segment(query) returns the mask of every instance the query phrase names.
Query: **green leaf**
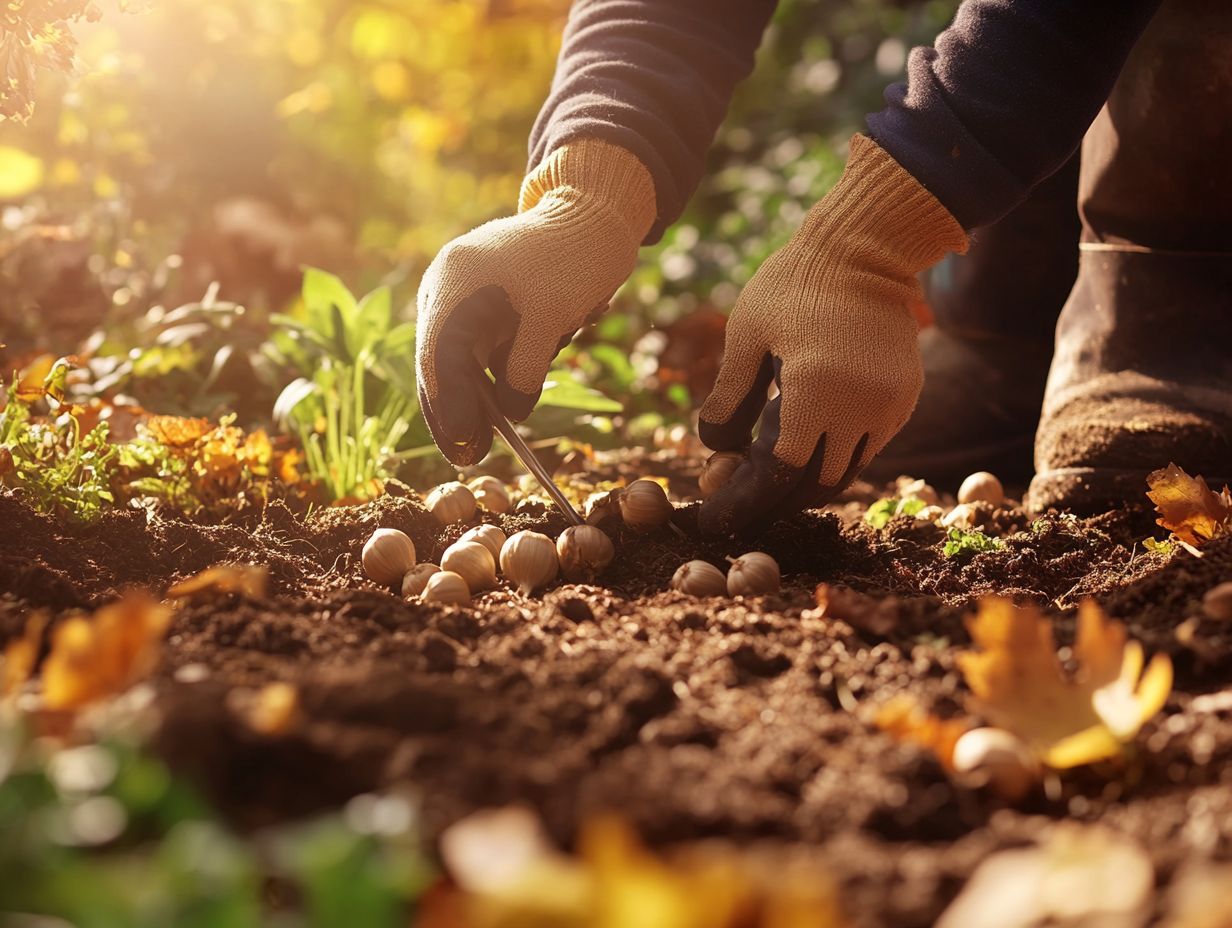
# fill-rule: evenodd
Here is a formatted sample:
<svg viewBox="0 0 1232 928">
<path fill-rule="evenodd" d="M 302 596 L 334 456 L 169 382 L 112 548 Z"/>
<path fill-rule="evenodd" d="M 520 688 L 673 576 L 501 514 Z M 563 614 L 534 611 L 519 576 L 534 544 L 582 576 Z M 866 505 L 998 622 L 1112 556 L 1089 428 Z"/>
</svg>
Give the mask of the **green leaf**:
<svg viewBox="0 0 1232 928">
<path fill-rule="evenodd" d="M 876 502 L 869 507 L 865 515 L 865 521 L 876 530 L 880 530 L 884 528 L 897 512 L 898 502 L 897 498 L 885 498 Z"/>
<path fill-rule="evenodd" d="M 304 402 L 318 393 L 319 389 L 315 382 L 302 377 L 293 381 L 284 388 L 275 402 L 273 413 L 275 421 L 282 423 L 286 423 L 290 421 L 296 409 Z"/>
<path fill-rule="evenodd" d="M 1004 543 L 998 539 L 987 536 L 980 530 L 964 530 L 956 527 L 950 529 L 942 551 L 946 558 L 961 557 L 969 557 L 977 554 L 1000 550 L 1004 548 Z"/>
<path fill-rule="evenodd" d="M 306 268 L 302 288 L 302 296 L 307 313 L 307 325 L 327 339 L 335 341 L 345 338 L 345 332 L 337 329 L 335 311 L 342 317 L 344 327 L 353 321 L 358 311 L 356 300 L 349 290 L 337 276 L 315 268 Z"/>
<path fill-rule="evenodd" d="M 553 371 L 548 374 L 540 400 L 538 405 L 595 413 L 610 414 L 623 412 L 623 404 L 605 396 L 597 390 L 579 383 L 567 371 Z"/>
<path fill-rule="evenodd" d="M 359 303 L 354 324 L 367 335 L 369 341 L 374 341 L 388 333 L 392 324 L 392 301 L 391 292 L 388 287 L 381 287 L 365 295 Z"/>
</svg>

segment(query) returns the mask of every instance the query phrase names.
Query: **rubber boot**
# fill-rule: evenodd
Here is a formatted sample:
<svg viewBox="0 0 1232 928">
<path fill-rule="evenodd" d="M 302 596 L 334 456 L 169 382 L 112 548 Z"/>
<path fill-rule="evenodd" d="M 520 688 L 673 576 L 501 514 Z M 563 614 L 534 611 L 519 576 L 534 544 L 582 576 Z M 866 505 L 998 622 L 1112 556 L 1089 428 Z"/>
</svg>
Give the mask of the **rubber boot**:
<svg viewBox="0 0 1232 928">
<path fill-rule="evenodd" d="M 999 222 L 974 234 L 968 254 L 949 257 L 934 269 L 925 285 L 935 324 L 921 332 L 920 345 L 925 371 L 925 384 L 912 419 L 864 471 L 864 478 L 879 483 L 903 474 L 924 478 L 940 487 L 954 489 L 971 471 L 991 470 L 1007 482 L 1025 485 L 1032 473 L 1032 449 L 1052 352 L 1056 320 L 1076 277 L 1079 224 L 1076 205 L 1078 157 L 1036 188 L 1031 197 Z"/>
<path fill-rule="evenodd" d="M 1133 51 L 1107 103 L 1084 139 L 1078 199 L 1083 226 L 1078 281 L 1062 312 L 1035 450 L 1037 472 L 1025 502 L 1036 512 L 1055 507 L 1084 514 L 1145 502 L 1148 472 L 1172 462 L 1219 485 L 1232 478 L 1232 258 L 1232 184 L 1228 184 L 1226 163 L 1232 155 L 1232 8 L 1223 0 L 1171 0 L 1165 2 Z"/>
</svg>

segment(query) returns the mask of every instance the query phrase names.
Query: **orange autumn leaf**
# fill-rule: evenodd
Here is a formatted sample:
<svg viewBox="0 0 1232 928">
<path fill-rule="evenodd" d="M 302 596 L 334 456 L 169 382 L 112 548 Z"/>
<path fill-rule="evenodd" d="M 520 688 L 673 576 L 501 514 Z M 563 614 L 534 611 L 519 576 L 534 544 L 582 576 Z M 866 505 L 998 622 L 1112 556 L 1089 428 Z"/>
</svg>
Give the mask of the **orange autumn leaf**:
<svg viewBox="0 0 1232 928">
<path fill-rule="evenodd" d="M 1123 744 L 1133 739 L 1143 724 L 1161 709 L 1171 689 L 1172 669 L 1168 655 L 1157 654 L 1143 673 L 1143 652 L 1140 642 L 1128 641 L 1124 625 L 1109 619 L 1094 602 L 1085 602 L 1080 609 L 1074 653 L 1077 669 L 1072 677 L 1065 676 L 1057 656 L 1050 620 L 1032 606 L 1018 606 L 1005 599 L 990 597 L 981 602 L 978 613 L 967 625 L 978 649 L 958 654 L 958 663 L 974 696 L 972 708 L 993 724 L 1020 737 L 1044 764 L 1058 769 L 1087 764 L 1118 755 Z"/>
<path fill-rule="evenodd" d="M 20 373 L 15 392 L 16 398 L 22 403 L 32 403 L 42 398 L 46 393 L 45 381 L 52 371 L 56 358 L 49 354 L 44 354 L 37 357 L 26 366 Z"/>
<path fill-rule="evenodd" d="M 905 694 L 901 694 L 888 701 L 878 709 L 873 719 L 875 726 L 901 742 L 917 745 L 933 752 L 947 770 L 952 770 L 954 749 L 958 740 L 971 726 L 967 719 L 941 719 L 924 710 L 913 698 Z"/>
<path fill-rule="evenodd" d="M 213 430 L 207 419 L 159 415 L 152 416 L 143 423 L 143 427 L 153 439 L 169 447 L 176 448 L 183 448 L 194 444 Z"/>
<path fill-rule="evenodd" d="M 11 695 L 23 686 L 33 673 L 35 668 L 44 630 L 50 618 L 43 612 L 36 612 L 27 620 L 22 636 L 13 640 L 6 646 L 0 666 L 0 695 Z"/>
<path fill-rule="evenodd" d="M 1154 502 L 1159 513 L 1158 524 L 1167 529 L 1182 543 L 1196 548 L 1213 538 L 1232 531 L 1232 493 L 1226 485 L 1221 493 L 1212 492 L 1202 476 L 1192 477 L 1176 465 L 1171 463 L 1166 467 L 1152 472 L 1148 477 L 1148 497 Z"/>
<path fill-rule="evenodd" d="M 269 736 L 277 736 L 288 733 L 300 718 L 300 704 L 298 690 L 291 684 L 283 682 L 275 682 L 265 686 L 255 694 L 244 714 L 247 722 L 252 729 L 258 733 Z"/>
<path fill-rule="evenodd" d="M 258 565 L 216 565 L 173 585 L 166 594 L 171 599 L 190 598 L 205 593 L 240 594 L 253 599 L 265 598 L 268 580 L 268 568 Z"/>
<path fill-rule="evenodd" d="M 76 616 L 62 622 L 53 630 L 50 653 L 43 665 L 43 692 L 47 707 L 54 710 L 77 709 L 103 698 L 120 693 L 149 673 L 158 659 L 159 644 L 170 620 L 171 610 L 144 593 L 133 593 L 116 603 L 100 608 L 92 617 Z"/>
</svg>

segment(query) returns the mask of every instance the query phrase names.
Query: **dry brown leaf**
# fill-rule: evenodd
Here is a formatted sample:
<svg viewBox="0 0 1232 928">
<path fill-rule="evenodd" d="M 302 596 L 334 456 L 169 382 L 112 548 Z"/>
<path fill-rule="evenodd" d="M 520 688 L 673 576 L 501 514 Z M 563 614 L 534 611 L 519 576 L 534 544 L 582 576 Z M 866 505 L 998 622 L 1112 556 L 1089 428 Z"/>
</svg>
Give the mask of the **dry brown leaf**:
<svg viewBox="0 0 1232 928">
<path fill-rule="evenodd" d="M 878 599 L 850 589 L 823 583 L 815 587 L 814 598 L 819 615 L 826 618 L 843 621 L 855 628 L 879 636 L 886 636 L 897 626 L 900 616 L 899 601 L 892 597 Z"/>
<path fill-rule="evenodd" d="M 0 695 L 6 696 L 17 692 L 33 674 L 42 642 L 43 632 L 50 618 L 45 612 L 36 612 L 28 618 L 22 636 L 13 640 L 6 646 L 0 666 Z"/>
<path fill-rule="evenodd" d="M 958 663 L 974 696 L 973 709 L 993 724 L 1020 737 L 1044 764 L 1056 768 L 1078 766 L 1118 755 L 1123 744 L 1134 738 L 1144 722 L 1160 711 L 1171 689 L 1172 667 L 1166 654 L 1157 654 L 1143 673 L 1143 649 L 1137 641 L 1127 641 L 1124 625 L 1109 619 L 1097 605 L 1088 601 L 1080 607 L 1074 655 L 1078 670 L 1071 679 L 1064 674 L 1056 653 L 1051 622 L 1033 606 L 1020 606 L 993 596 L 982 601 L 977 614 L 967 625 L 978 649 L 958 655 Z"/>
<path fill-rule="evenodd" d="M 1174 463 L 1149 474 L 1147 496 L 1154 502 L 1159 513 L 1158 524 L 1168 530 L 1182 543 L 1197 548 L 1213 538 L 1232 531 L 1232 493 L 1226 485 L 1221 493 L 1212 492 L 1202 476 L 1192 477 Z"/>
<path fill-rule="evenodd" d="M 901 693 L 878 708 L 873 720 L 876 727 L 902 742 L 916 745 L 932 751 L 947 770 L 952 770 L 954 747 L 959 738 L 972 726 L 967 719 L 941 719 L 924 710 L 913 698 Z"/>
<path fill-rule="evenodd" d="M 169 599 L 190 598 L 205 593 L 240 594 L 252 599 L 261 599 L 265 597 L 268 583 L 268 568 L 258 565 L 216 565 L 172 586 L 167 593 Z"/>
<path fill-rule="evenodd" d="M 144 592 L 130 593 L 120 601 L 97 610 L 92 617 L 77 616 L 64 620 L 53 631 L 50 653 L 43 665 L 42 678 L 46 707 L 53 710 L 77 709 L 103 698 L 120 693 L 150 672 L 158 658 L 159 644 L 170 620 L 171 611 Z"/>
</svg>

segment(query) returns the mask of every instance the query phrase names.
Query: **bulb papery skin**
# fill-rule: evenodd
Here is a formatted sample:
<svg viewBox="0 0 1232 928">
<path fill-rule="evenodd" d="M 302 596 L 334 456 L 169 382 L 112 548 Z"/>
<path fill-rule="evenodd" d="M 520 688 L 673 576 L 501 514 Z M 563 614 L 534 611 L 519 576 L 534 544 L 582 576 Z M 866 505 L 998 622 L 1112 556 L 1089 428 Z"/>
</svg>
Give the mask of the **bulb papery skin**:
<svg viewBox="0 0 1232 928">
<path fill-rule="evenodd" d="M 700 560 L 693 560 L 681 565 L 674 574 L 671 583 L 673 589 L 700 597 L 721 596 L 727 594 L 727 578 L 721 570 L 708 562 Z"/>
<path fill-rule="evenodd" d="M 477 542 L 483 544 L 492 554 L 494 562 L 499 559 L 501 549 L 506 539 L 504 532 L 497 526 L 489 524 L 483 524 L 470 529 L 459 538 L 459 542 Z"/>
<path fill-rule="evenodd" d="M 441 558 L 442 570 L 454 572 L 463 578 L 472 594 L 494 587 L 497 582 L 495 561 L 488 547 L 479 542 L 469 541 L 460 541 L 446 549 Z"/>
<path fill-rule="evenodd" d="M 421 596 L 427 583 L 431 576 L 440 571 L 440 566 L 430 563 L 423 563 L 415 566 L 404 575 L 401 587 L 402 596 L 407 599 L 411 599 Z"/>
<path fill-rule="evenodd" d="M 761 595 L 777 593 L 780 587 L 780 571 L 777 562 L 770 556 L 762 552 L 750 552 L 732 561 L 727 578 L 727 587 L 730 595 Z"/>
<path fill-rule="evenodd" d="M 412 540 L 404 533 L 396 529 L 378 528 L 364 545 L 361 557 L 364 570 L 368 577 L 378 583 L 389 585 L 400 582 L 403 577 L 416 563 L 416 552 Z"/>
<path fill-rule="evenodd" d="M 422 596 L 424 601 L 447 604 L 466 605 L 470 604 L 470 592 L 465 580 L 459 575 L 451 571 L 442 570 L 432 575 L 429 579 Z"/>
<path fill-rule="evenodd" d="M 592 580 L 611 564 L 615 556 L 615 549 L 609 537 L 602 530 L 589 525 L 567 527 L 557 539 L 556 546 L 561 571 L 568 580 Z"/>
<path fill-rule="evenodd" d="M 523 595 L 527 595 L 546 585 L 556 578 L 560 566 L 555 543 L 548 536 L 525 529 L 509 537 L 502 549 L 500 559 L 501 569 L 506 578 L 512 582 Z"/>
<path fill-rule="evenodd" d="M 496 478 L 489 476 L 481 476 L 468 482 L 467 486 L 471 491 L 477 503 L 488 511 L 497 514 L 506 514 L 512 509 L 512 499 L 506 486 Z"/>
<path fill-rule="evenodd" d="M 663 488 L 656 482 L 646 479 L 639 479 L 630 484 L 620 495 L 619 504 L 621 515 L 626 524 L 634 530 L 645 531 L 664 525 L 671 519 L 674 509 Z"/>
<path fill-rule="evenodd" d="M 969 504 L 979 502 L 985 502 L 997 507 L 1005 500 L 1003 485 L 995 475 L 986 471 L 980 471 L 972 474 L 965 478 L 960 487 L 957 494 L 957 501 L 961 504 Z"/>
<path fill-rule="evenodd" d="M 431 491 L 425 501 L 425 506 L 442 525 L 468 521 L 475 515 L 477 505 L 473 493 L 462 483 L 455 481 L 439 485 Z"/>
<path fill-rule="evenodd" d="M 699 486 L 700 494 L 703 499 L 708 498 L 729 481 L 739 467 L 745 460 L 745 456 L 737 452 L 721 451 L 715 453 L 708 458 L 699 477 Z"/>
</svg>

